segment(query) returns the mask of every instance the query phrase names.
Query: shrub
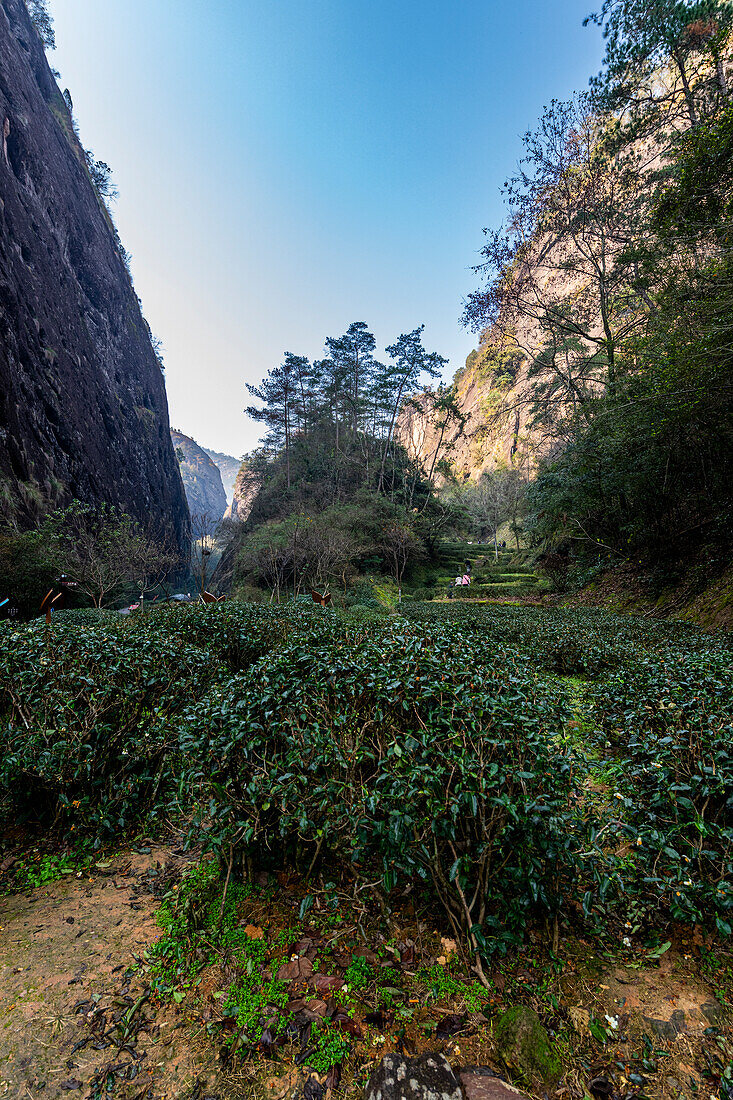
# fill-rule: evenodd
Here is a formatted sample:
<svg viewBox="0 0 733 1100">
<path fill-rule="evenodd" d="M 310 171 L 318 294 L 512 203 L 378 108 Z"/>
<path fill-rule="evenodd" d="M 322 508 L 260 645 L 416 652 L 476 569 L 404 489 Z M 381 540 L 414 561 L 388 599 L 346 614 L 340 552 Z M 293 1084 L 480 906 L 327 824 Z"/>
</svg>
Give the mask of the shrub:
<svg viewBox="0 0 733 1100">
<path fill-rule="evenodd" d="M 203 821 L 209 843 L 225 856 L 231 851 L 246 862 L 296 860 L 305 873 L 320 858 L 355 865 L 363 875 L 378 867 L 386 890 L 424 881 L 444 906 L 456 931 L 472 932 L 482 948 L 487 932 L 518 931 L 533 906 L 555 912 L 573 875 L 579 835 L 571 808 L 573 759 L 556 737 L 569 715 L 558 689 L 539 680 L 514 650 L 495 647 L 480 660 L 470 639 L 455 631 L 435 631 L 398 623 L 346 629 L 334 640 L 300 635 L 245 674 L 217 687 L 184 718 L 181 735 L 181 751 L 200 762 L 190 800 L 207 808 Z"/>
<path fill-rule="evenodd" d="M 46 826 L 62 825 L 99 834 L 121 831 L 158 803 L 173 777 L 171 718 L 190 700 L 205 692 L 223 671 L 217 659 L 187 643 L 110 617 L 102 624 L 55 626 L 49 631 L 44 622 L 0 633 L 0 666 L 4 675 L 0 685 L 0 797 L 5 813 L 43 821 Z"/>
<path fill-rule="evenodd" d="M 619 832 L 630 840 L 635 876 L 627 865 L 611 860 L 613 878 L 626 891 L 637 894 L 637 909 L 664 906 L 677 920 L 700 921 L 708 913 L 715 914 L 719 932 L 730 934 L 730 913 L 733 908 L 733 661 L 727 652 L 709 652 L 704 656 L 676 653 L 659 658 L 648 657 L 608 677 L 594 694 L 596 714 L 607 739 L 619 751 Z"/>
</svg>

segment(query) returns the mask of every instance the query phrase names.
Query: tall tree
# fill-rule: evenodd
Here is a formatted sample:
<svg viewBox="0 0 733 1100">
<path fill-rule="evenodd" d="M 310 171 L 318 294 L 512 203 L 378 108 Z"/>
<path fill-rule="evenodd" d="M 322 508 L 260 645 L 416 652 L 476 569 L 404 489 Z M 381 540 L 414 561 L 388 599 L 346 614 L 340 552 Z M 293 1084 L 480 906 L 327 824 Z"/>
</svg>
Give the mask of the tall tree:
<svg viewBox="0 0 733 1100">
<path fill-rule="evenodd" d="M 386 464 L 398 415 L 406 396 L 418 388 L 421 376 L 425 374 L 432 378 L 437 378 L 448 361 L 437 353 L 427 352 L 422 343 L 424 324 L 410 333 L 402 334 L 396 342 L 385 349 L 391 361 L 382 380 L 383 387 L 382 402 L 387 411 L 388 423 L 383 443 L 379 479 L 379 492 L 383 487 Z"/>
<path fill-rule="evenodd" d="M 673 125 L 678 105 L 684 109 L 690 125 L 695 126 L 713 106 L 710 96 L 711 84 L 716 83 L 723 96 L 727 95 L 727 82 L 721 55 L 733 16 L 730 3 L 725 0 L 604 0 L 601 9 L 585 20 L 602 26 L 606 47 L 603 70 L 592 82 L 601 109 L 630 113 L 635 124 L 645 121 L 647 126 L 658 127 L 663 120 L 665 126 Z"/>
<path fill-rule="evenodd" d="M 364 321 L 352 323 L 345 334 L 339 338 L 326 338 L 326 346 L 334 377 L 338 378 L 342 400 L 346 408 L 352 430 L 357 434 L 363 426 L 363 420 L 374 367 L 373 355 L 376 345 L 375 339 Z"/>
<path fill-rule="evenodd" d="M 297 403 L 302 392 L 301 378 L 308 360 L 287 352 L 281 365 L 273 369 L 259 387 L 247 384 L 247 389 L 252 395 L 263 403 L 263 407 L 249 406 L 246 410 L 247 414 L 257 421 L 264 422 L 268 428 L 266 440 L 268 445 L 285 448 L 287 487 L 291 488 L 291 472 L 290 465 L 292 433 L 297 412 Z"/>
<path fill-rule="evenodd" d="M 524 136 L 525 155 L 519 172 L 504 185 L 512 213 L 508 227 L 488 233 L 480 271 L 486 279 L 484 286 L 468 298 L 464 319 L 478 330 L 490 326 L 492 342 L 500 349 L 522 351 L 533 390 L 516 395 L 520 403 L 530 403 L 535 428 L 542 425 L 549 437 L 566 438 L 568 426 L 579 416 L 587 421 L 592 400 L 617 381 L 619 346 L 638 328 L 651 305 L 633 248 L 646 226 L 650 199 L 649 166 L 654 154 L 633 147 L 618 149 L 615 122 L 594 116 L 588 95 L 566 103 L 555 101 L 544 111 L 537 128 Z"/>
</svg>

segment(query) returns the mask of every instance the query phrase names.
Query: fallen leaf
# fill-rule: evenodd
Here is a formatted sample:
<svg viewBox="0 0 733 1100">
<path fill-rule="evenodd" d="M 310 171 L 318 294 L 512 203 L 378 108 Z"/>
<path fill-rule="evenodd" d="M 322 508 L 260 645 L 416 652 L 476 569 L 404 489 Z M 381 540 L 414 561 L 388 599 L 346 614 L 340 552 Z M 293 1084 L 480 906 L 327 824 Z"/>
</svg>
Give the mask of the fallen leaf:
<svg viewBox="0 0 733 1100">
<path fill-rule="evenodd" d="M 313 939 L 310 937 L 304 937 L 294 944 L 291 949 L 291 954 L 304 955 L 308 952 L 309 949 L 313 947 Z"/>
<path fill-rule="evenodd" d="M 330 1069 L 326 1078 L 325 1084 L 327 1089 L 337 1089 L 340 1083 L 342 1072 L 342 1067 L 340 1063 L 335 1063 Z"/>
<path fill-rule="evenodd" d="M 248 938 L 254 940 L 260 940 L 264 938 L 264 932 L 262 928 L 249 924 L 245 926 L 244 931 Z"/>
<path fill-rule="evenodd" d="M 302 981 L 310 977 L 313 972 L 313 966 L 310 960 L 300 956 L 298 959 L 289 961 L 281 966 L 277 973 L 277 980 L 285 982 L 290 981 Z"/>
<path fill-rule="evenodd" d="M 318 974 L 313 974 L 308 978 L 309 985 L 318 992 L 325 992 L 341 988 L 345 982 L 342 977 Z"/>
<path fill-rule="evenodd" d="M 572 1025 L 579 1035 L 584 1036 L 590 1035 L 590 1012 L 582 1007 L 573 1006 L 568 1009 L 568 1015 Z"/>
<path fill-rule="evenodd" d="M 323 1100 L 324 1092 L 324 1086 L 316 1075 L 312 1075 L 306 1082 L 303 1091 L 303 1100 Z"/>
<path fill-rule="evenodd" d="M 373 965 L 377 965 L 378 961 L 378 957 L 375 952 L 367 947 L 362 946 L 354 949 L 352 953 L 355 958 L 363 958 Z"/>
</svg>

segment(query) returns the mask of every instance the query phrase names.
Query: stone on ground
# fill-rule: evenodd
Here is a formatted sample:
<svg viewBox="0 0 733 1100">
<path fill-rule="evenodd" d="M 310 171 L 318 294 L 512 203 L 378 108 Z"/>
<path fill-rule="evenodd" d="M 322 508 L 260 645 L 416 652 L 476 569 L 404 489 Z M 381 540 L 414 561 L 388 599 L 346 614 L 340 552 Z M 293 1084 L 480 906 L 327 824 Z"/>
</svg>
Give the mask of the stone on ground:
<svg viewBox="0 0 733 1100">
<path fill-rule="evenodd" d="M 387 1054 L 371 1076 L 365 1090 L 365 1100 L 462 1100 L 462 1092 L 460 1083 L 445 1057 L 438 1053 L 426 1053 L 413 1058 L 408 1058 L 395 1054 Z"/>
<path fill-rule="evenodd" d="M 466 1067 L 458 1071 L 466 1100 L 528 1100 L 526 1094 L 504 1081 L 489 1069 L 484 1067 Z"/>
<path fill-rule="evenodd" d="M 557 1084 L 562 1070 L 560 1059 L 552 1048 L 547 1031 L 542 1025 L 536 1012 L 526 1006 L 515 1006 L 503 1013 L 495 1027 L 495 1036 L 499 1055 L 513 1078 L 527 1084 L 548 1089 Z"/>
</svg>

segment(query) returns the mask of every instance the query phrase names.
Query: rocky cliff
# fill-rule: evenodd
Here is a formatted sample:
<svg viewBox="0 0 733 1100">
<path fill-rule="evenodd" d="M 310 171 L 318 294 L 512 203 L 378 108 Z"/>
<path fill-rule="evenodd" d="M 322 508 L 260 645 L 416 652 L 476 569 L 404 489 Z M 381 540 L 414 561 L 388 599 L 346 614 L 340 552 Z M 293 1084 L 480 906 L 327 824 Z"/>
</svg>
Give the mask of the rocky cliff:
<svg viewBox="0 0 733 1100">
<path fill-rule="evenodd" d="M 470 353 L 464 367 L 458 370 L 453 381 L 457 405 L 466 421 L 461 427 L 454 423 L 441 435 L 441 418 L 433 412 L 431 391 L 418 395 L 402 410 L 398 427 L 400 440 L 410 455 L 419 459 L 426 472 L 430 470 L 437 447 L 439 458 L 447 459 L 454 474 L 461 480 L 478 477 L 483 471 L 514 464 L 529 465 L 541 444 L 540 436 L 530 425 L 531 384 L 526 377 L 526 363 L 520 360 L 511 376 L 497 368 L 487 343 L 483 343 L 479 349 Z"/>
<path fill-rule="evenodd" d="M 233 499 L 225 514 L 227 518 L 243 522 L 248 518 L 255 498 L 259 490 L 261 483 L 260 476 L 246 455 L 241 463 L 234 486 Z"/>
<path fill-rule="evenodd" d="M 212 459 L 219 469 L 228 505 L 232 504 L 235 483 L 242 464 L 242 458 L 236 458 L 233 456 L 206 448 L 203 448 L 206 454 Z"/>
<path fill-rule="evenodd" d="M 189 517 L 182 482 L 171 443 L 164 379 L 109 216 L 96 191 L 65 100 L 58 89 L 23 0 L 0 0 L 0 513 L 28 526 L 42 510 L 77 499 L 90 503 L 106 501 L 166 533 L 182 548 L 187 544 Z"/>
<path fill-rule="evenodd" d="M 206 451 L 202 448 L 190 437 L 175 429 L 171 429 L 171 437 L 181 473 L 188 503 L 195 527 L 197 516 L 200 525 L 201 517 L 208 517 L 212 522 L 221 519 L 227 507 L 227 500 L 219 468 Z"/>
</svg>

